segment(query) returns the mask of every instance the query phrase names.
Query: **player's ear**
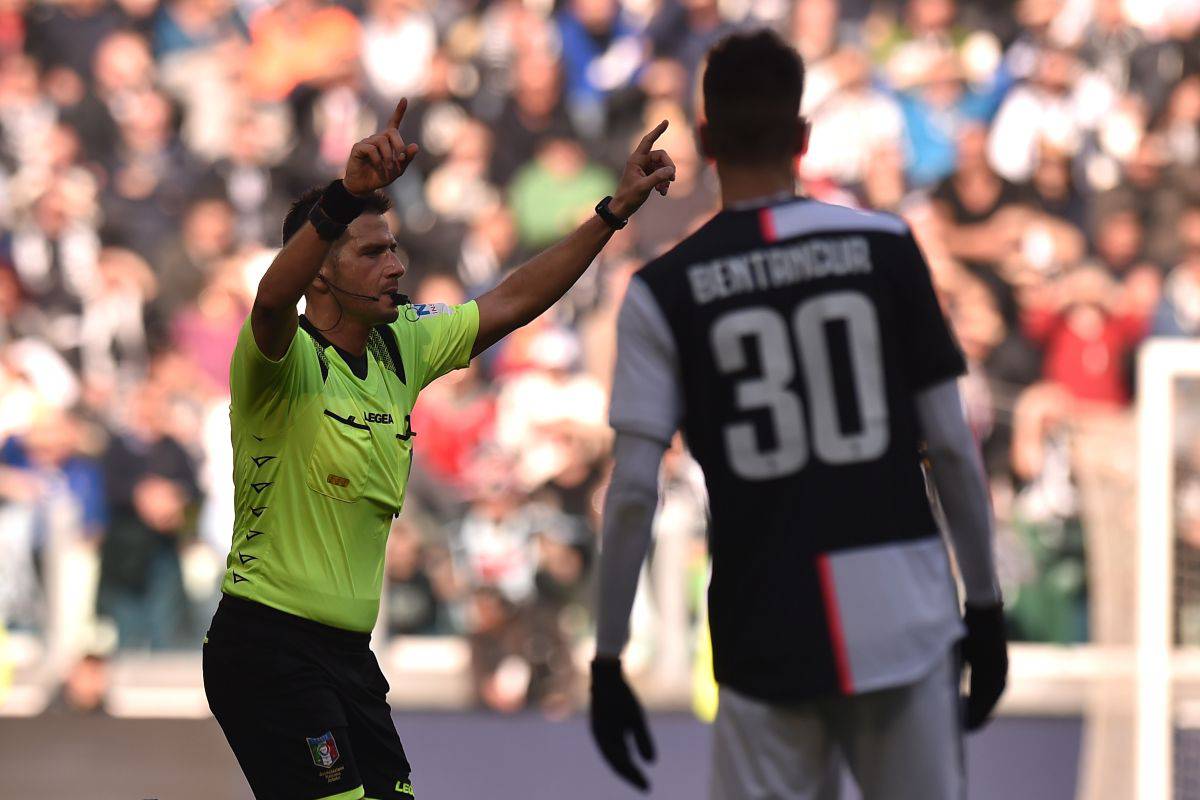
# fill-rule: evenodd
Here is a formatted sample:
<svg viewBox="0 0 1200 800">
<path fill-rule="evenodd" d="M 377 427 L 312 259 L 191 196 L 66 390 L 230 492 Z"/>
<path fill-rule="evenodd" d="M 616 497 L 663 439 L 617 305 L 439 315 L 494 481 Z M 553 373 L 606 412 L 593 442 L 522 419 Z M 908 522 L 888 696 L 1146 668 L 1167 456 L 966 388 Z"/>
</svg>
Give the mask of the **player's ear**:
<svg viewBox="0 0 1200 800">
<path fill-rule="evenodd" d="M 711 149 L 709 126 L 705 120 L 698 120 L 696 126 L 696 131 L 698 148 L 702 157 L 708 160 L 716 160 Z"/>
<path fill-rule="evenodd" d="M 811 131 L 811 122 L 803 116 L 798 116 L 797 121 L 795 150 L 796 156 L 804 156 L 808 149 Z"/>
</svg>

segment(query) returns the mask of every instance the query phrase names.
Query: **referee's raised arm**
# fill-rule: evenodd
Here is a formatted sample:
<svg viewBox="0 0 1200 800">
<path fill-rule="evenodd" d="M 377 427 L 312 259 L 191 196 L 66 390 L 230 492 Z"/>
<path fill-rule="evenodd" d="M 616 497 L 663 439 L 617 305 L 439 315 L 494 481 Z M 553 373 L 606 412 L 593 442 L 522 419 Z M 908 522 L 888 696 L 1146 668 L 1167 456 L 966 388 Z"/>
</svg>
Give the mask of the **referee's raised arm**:
<svg viewBox="0 0 1200 800">
<path fill-rule="evenodd" d="M 629 218 L 647 199 L 651 191 L 656 189 L 665 196 L 675 176 L 675 166 L 666 151 L 653 149 L 654 144 L 669 124 L 664 120 L 644 136 L 628 159 L 614 196 L 601 200 L 596 209 L 596 213 L 570 234 L 517 269 L 496 287 L 476 300 L 479 312 L 479 329 L 471 355 L 476 356 L 511 332 L 535 319 L 566 293 L 592 262 L 616 230 L 624 227 Z"/>
<path fill-rule="evenodd" d="M 286 241 L 259 283 L 251 315 L 251 323 L 255 342 L 262 353 L 272 359 L 283 358 L 299 323 L 295 306 L 316 277 L 330 250 L 334 239 L 320 234 L 319 226 L 346 226 L 361 212 L 365 198 L 390 184 L 404 173 L 419 149 L 417 144 L 404 142 L 398 129 L 407 108 L 407 98 L 401 98 L 384 130 L 356 143 L 347 161 L 344 178 L 329 184 L 302 227 Z"/>
</svg>

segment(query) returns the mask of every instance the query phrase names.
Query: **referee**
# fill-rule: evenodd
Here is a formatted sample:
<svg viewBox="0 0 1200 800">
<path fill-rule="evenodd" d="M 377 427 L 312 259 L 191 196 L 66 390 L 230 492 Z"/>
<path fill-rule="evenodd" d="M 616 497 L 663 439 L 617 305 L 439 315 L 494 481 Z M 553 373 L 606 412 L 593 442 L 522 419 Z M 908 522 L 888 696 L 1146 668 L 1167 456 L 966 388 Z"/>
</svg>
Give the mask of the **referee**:
<svg viewBox="0 0 1200 800">
<path fill-rule="evenodd" d="M 385 130 L 354 144 L 342 179 L 305 194 L 293 205 L 283 224 L 284 245 L 260 282 L 251 314 L 241 329 L 230 367 L 236 518 L 220 604 L 205 639 L 203 660 L 206 697 L 256 797 L 262 800 L 348 800 L 414 797 L 410 767 L 386 703 L 388 685 L 368 645 L 379 607 L 385 544 L 391 520 L 402 508 L 416 435 L 409 418 L 421 389 L 544 312 L 580 277 L 614 232 L 656 189 L 665 195 L 675 170 L 666 152 L 651 149 L 667 122 L 647 134 L 629 158 L 615 195 L 598 203 L 597 212 L 569 236 L 517 269 L 493 290 L 463 305 L 411 305 L 398 288 L 405 269 L 395 255 L 396 243 L 383 216 L 390 204 L 381 190 L 402 175 L 419 150 L 397 132 L 408 102 L 400 100 Z M 306 314 L 295 311 L 301 296 L 306 297 Z"/>
</svg>

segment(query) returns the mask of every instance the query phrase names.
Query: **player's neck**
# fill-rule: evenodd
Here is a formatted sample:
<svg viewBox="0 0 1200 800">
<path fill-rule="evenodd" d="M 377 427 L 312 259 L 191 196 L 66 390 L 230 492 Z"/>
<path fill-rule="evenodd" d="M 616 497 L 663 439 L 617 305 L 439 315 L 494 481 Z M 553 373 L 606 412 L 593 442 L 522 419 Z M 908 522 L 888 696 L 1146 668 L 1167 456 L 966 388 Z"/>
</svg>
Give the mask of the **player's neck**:
<svg viewBox="0 0 1200 800">
<path fill-rule="evenodd" d="M 722 206 L 726 209 L 751 205 L 760 200 L 764 202 L 794 194 L 796 189 L 796 180 L 791 160 L 784 163 L 758 166 L 716 164 L 721 188 Z"/>
<path fill-rule="evenodd" d="M 326 340 L 346 352 L 358 356 L 365 352 L 367 339 L 370 333 L 370 326 L 360 320 L 344 315 L 337 308 L 330 309 L 311 303 L 304 313 L 311 323 L 318 329 Z"/>
</svg>

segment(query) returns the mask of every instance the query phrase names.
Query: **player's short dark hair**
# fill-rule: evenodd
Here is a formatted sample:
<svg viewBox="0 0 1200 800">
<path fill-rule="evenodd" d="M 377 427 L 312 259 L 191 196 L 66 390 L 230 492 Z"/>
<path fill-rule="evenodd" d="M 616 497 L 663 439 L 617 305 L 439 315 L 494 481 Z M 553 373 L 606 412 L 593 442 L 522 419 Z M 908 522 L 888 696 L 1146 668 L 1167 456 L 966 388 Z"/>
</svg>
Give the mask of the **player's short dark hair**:
<svg viewBox="0 0 1200 800">
<path fill-rule="evenodd" d="M 291 206 L 283 222 L 281 244 L 286 244 L 290 239 L 304 224 L 313 208 L 319 200 L 324 190 L 324 185 L 307 189 Z M 377 190 L 367 197 L 363 213 L 373 213 L 379 215 L 386 213 L 391 207 L 391 202 L 388 196 L 381 191 Z"/>
<path fill-rule="evenodd" d="M 793 151 L 805 74 L 804 64 L 798 52 L 769 29 L 735 33 L 722 39 L 709 50 L 702 82 L 704 104 L 710 154 L 719 160 L 734 163 L 761 163 L 789 157 Z"/>
</svg>

